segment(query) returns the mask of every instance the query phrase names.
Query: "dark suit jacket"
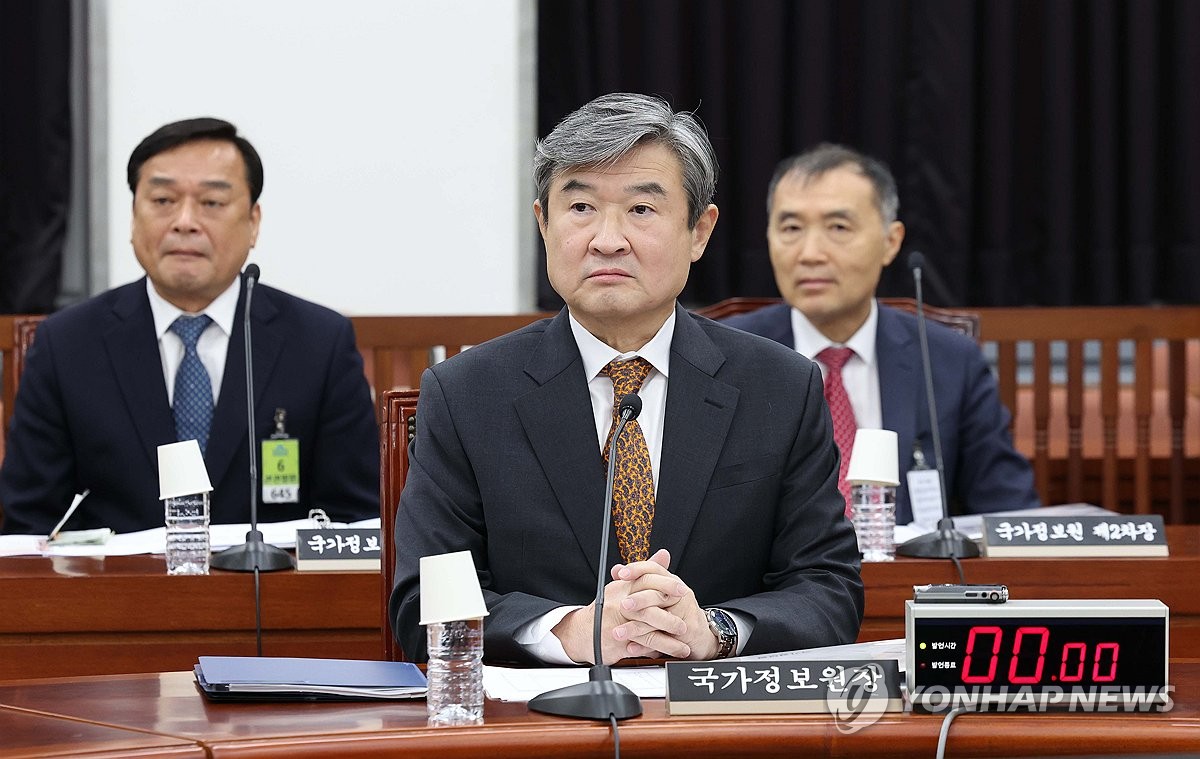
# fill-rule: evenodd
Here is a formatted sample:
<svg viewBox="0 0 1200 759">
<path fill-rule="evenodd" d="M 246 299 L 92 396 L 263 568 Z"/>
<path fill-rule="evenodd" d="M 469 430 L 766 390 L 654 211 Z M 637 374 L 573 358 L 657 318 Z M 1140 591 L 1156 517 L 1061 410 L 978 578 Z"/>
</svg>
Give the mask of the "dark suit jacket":
<svg viewBox="0 0 1200 759">
<path fill-rule="evenodd" d="M 67 525 L 67 530 L 107 526 L 124 533 L 163 525 L 165 512 L 158 496 L 157 445 L 175 441 L 175 429 L 144 279 L 102 294 L 52 316 L 39 326 L 19 388 L 0 481 L 3 532 L 44 534 L 62 517 L 74 494 L 90 487 L 90 494 Z M 300 441 L 300 504 L 260 504 L 259 519 L 265 522 L 305 517 L 309 508 L 322 506 L 336 521 L 378 517 L 378 433 L 368 387 L 349 321 L 332 311 L 260 284 L 252 301 L 256 429 L 260 439 L 272 433 L 275 408 L 286 409 L 286 430 Z M 211 483 L 211 514 L 213 523 L 249 522 L 249 475 L 243 323 L 244 291 L 240 298 L 205 459 Z"/>
<path fill-rule="evenodd" d="M 746 654 L 854 641 L 861 621 L 863 597 L 856 540 L 836 486 L 839 462 L 818 369 L 800 355 L 677 308 L 651 550 L 670 549 L 673 571 L 692 587 L 700 604 L 738 611 L 755 621 Z M 533 663 L 513 637 L 519 627 L 564 604 L 587 605 L 595 594 L 597 572 L 619 562 L 614 532 L 605 568 L 597 567 L 604 504 L 605 474 L 580 355 L 565 310 L 558 315 L 465 352 L 424 372 L 408 476 L 396 520 L 397 568 L 389 612 L 399 641 L 410 659 L 426 658 L 425 633 L 419 625 L 419 557 L 461 550 L 472 551 L 490 614 L 485 620 L 485 654 L 489 659 Z"/>
<path fill-rule="evenodd" d="M 926 322 L 947 489 L 952 513 L 980 513 L 1040 506 L 1029 462 L 1014 449 L 1009 431 L 1010 415 L 999 399 L 996 382 L 978 346 L 968 338 L 940 324 Z M 897 432 L 901 479 L 897 495 L 897 523 L 904 524 L 912 520 L 905 473 L 913 466 L 913 441 L 919 442 L 928 464 L 934 466 L 933 446 L 915 315 L 880 304 L 876 344 L 884 428 Z M 795 341 L 791 324 L 791 307 L 784 303 L 727 318 L 724 323 L 774 340 L 794 350 Z"/>
</svg>

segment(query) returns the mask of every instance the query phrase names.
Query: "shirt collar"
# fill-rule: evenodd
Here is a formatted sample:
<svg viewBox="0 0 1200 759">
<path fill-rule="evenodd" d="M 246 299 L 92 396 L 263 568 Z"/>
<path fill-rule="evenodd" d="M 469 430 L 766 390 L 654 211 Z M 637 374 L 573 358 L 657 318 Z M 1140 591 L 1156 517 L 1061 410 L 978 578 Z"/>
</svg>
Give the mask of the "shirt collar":
<svg viewBox="0 0 1200 759">
<path fill-rule="evenodd" d="M 235 316 L 241 281 L 240 276 L 232 282 L 229 287 L 208 305 L 201 313 L 208 315 L 227 337 L 231 335 Z M 155 325 L 157 339 L 161 340 L 175 320 L 186 312 L 164 299 L 155 289 L 148 276 L 146 282 L 147 294 Z"/>
<path fill-rule="evenodd" d="M 835 343 L 825 336 L 797 309 L 791 308 L 793 335 L 797 352 L 807 357 L 814 359 L 823 350 L 828 347 L 839 347 L 843 345 L 852 349 L 857 356 L 869 366 L 874 366 L 876 357 L 876 338 L 878 318 L 878 308 L 876 300 L 872 298 L 870 312 L 864 324 L 843 344 Z"/>
<path fill-rule="evenodd" d="M 586 381 L 591 382 L 609 362 L 618 358 L 627 359 L 636 356 L 640 356 L 649 362 L 662 375 L 669 376 L 669 356 L 677 312 L 673 311 L 653 338 L 637 351 L 622 353 L 598 339 L 579 323 L 568 310 L 569 323 L 583 361 Z"/>
</svg>

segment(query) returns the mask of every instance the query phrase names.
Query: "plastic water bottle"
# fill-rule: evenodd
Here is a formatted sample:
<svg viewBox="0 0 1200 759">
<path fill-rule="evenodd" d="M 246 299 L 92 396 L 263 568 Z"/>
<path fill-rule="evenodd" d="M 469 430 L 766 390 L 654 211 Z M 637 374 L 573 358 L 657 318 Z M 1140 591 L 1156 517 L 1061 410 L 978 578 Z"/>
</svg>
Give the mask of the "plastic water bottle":
<svg viewBox="0 0 1200 759">
<path fill-rule="evenodd" d="M 893 561 L 895 557 L 895 516 L 896 490 L 894 486 L 865 483 L 853 483 L 851 488 L 852 510 L 852 520 L 858 541 L 859 549 L 865 562 Z"/>
<path fill-rule="evenodd" d="M 429 725 L 460 725 L 483 724 L 483 619 L 466 620 L 427 624 L 428 657 L 427 670 L 428 685 L 427 700 Z"/>
<path fill-rule="evenodd" d="M 209 521 L 209 494 L 205 492 L 165 499 L 166 551 L 167 573 L 171 575 L 209 575 L 210 544 Z"/>
</svg>

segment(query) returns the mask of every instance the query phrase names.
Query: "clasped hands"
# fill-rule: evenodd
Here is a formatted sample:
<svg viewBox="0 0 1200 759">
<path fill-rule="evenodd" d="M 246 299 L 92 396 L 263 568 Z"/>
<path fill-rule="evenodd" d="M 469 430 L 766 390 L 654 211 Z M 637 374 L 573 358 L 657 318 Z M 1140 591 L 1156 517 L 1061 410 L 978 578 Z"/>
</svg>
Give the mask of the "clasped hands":
<svg viewBox="0 0 1200 759">
<path fill-rule="evenodd" d="M 705 611 L 700 608 L 693 592 L 680 578 L 669 571 L 670 555 L 666 549 L 660 549 L 646 561 L 615 565 L 611 571 L 612 581 L 605 586 L 604 593 L 601 638 L 601 653 L 606 665 L 630 657 L 655 657 L 701 660 L 715 657 L 719 647 L 717 639 L 709 627 Z M 582 663 L 592 663 L 594 657 L 593 634 L 595 609 L 593 604 L 571 611 L 553 629 L 571 660 Z"/>
</svg>

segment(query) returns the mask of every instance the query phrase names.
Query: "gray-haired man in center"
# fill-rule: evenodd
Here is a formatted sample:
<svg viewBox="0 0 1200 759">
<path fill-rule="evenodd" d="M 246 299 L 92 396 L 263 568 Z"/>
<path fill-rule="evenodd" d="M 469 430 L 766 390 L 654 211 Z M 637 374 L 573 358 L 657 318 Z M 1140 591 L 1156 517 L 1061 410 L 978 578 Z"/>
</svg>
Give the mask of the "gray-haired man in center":
<svg viewBox="0 0 1200 759">
<path fill-rule="evenodd" d="M 717 220 L 715 156 L 701 123 L 658 99 L 631 93 L 599 97 L 566 117 L 536 148 L 534 212 L 545 244 L 550 282 L 568 305 L 557 316 L 472 349 L 425 372 L 410 470 L 396 520 L 397 572 L 390 608 L 395 635 L 411 659 L 427 656 L 419 615 L 419 556 L 471 550 L 490 614 L 485 625 L 485 656 L 492 661 L 590 663 L 596 572 L 611 576 L 604 593 L 602 656 L 607 664 L 633 655 L 704 659 L 853 642 L 861 620 L 863 598 L 856 541 L 837 489 L 839 461 L 818 369 L 791 349 L 690 314 L 675 303 L 693 263 L 701 257 Z M 605 503 L 606 444 L 619 397 L 638 392 L 643 409 L 619 440 L 610 555 L 604 567 L 595 566 Z"/>
</svg>

